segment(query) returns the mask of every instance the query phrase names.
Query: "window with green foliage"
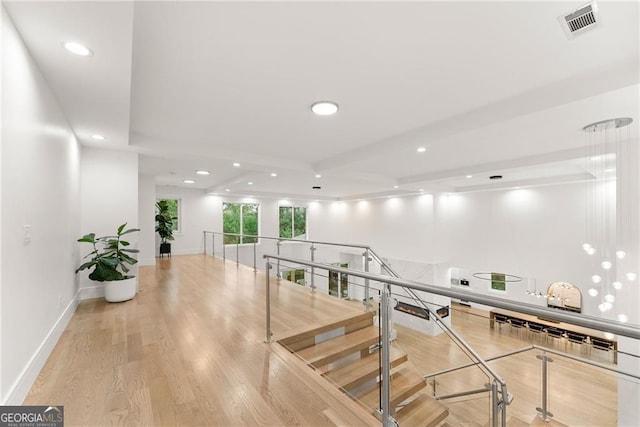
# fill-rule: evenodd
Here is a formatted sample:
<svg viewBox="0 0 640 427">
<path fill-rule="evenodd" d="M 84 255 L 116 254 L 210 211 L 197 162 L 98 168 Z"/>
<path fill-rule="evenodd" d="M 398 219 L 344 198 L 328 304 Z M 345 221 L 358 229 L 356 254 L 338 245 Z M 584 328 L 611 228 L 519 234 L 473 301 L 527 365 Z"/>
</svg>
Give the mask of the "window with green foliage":
<svg viewBox="0 0 640 427">
<path fill-rule="evenodd" d="M 225 236 L 224 239 L 225 244 L 247 243 L 254 243 L 258 241 L 257 237 L 247 237 L 249 236 L 258 236 L 259 205 L 255 204 L 223 203 L 223 233 L 241 234 L 244 236 Z"/>
<path fill-rule="evenodd" d="M 491 273 L 491 288 L 495 290 L 505 291 L 506 289 L 506 275 L 501 273 Z"/>
<path fill-rule="evenodd" d="M 281 206 L 279 209 L 279 237 L 284 238 L 306 238 L 306 207 L 289 207 Z"/>
<path fill-rule="evenodd" d="M 167 206 L 168 206 L 168 210 L 170 217 L 174 217 L 176 218 L 173 222 L 172 226 L 172 230 L 177 233 L 181 232 L 180 231 L 180 199 L 168 199 L 164 198 L 162 199 L 158 199 L 158 201 L 165 201 Z"/>
</svg>

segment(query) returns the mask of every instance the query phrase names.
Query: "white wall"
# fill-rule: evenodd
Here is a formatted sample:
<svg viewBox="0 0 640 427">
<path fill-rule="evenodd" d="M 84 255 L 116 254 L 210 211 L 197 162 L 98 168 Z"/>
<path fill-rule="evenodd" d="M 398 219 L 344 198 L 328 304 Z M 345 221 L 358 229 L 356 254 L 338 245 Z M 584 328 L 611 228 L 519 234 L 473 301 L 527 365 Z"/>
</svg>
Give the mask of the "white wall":
<svg viewBox="0 0 640 427">
<path fill-rule="evenodd" d="M 79 146 L 64 115 L 6 13 L 2 7 L 2 127 L 1 196 L 2 211 L 0 243 L 1 255 L 0 317 L 2 326 L 0 344 L 2 357 L 0 369 L 0 404 L 21 404 L 28 391 L 75 309 L 76 303 L 76 278 L 74 273 L 78 255 L 75 241 L 79 234 Z M 31 240 L 25 241 L 24 225 L 30 226 Z"/>
<path fill-rule="evenodd" d="M 180 199 L 180 231 L 174 234 L 174 241 L 172 241 L 172 255 L 193 254 L 202 253 L 204 249 L 203 230 L 213 230 L 217 223 L 221 223 L 221 203 L 219 198 L 206 194 L 203 190 L 164 186 L 157 186 L 156 191 L 156 196 L 152 203 L 155 204 L 156 199 Z M 159 255 L 160 238 L 156 232 L 155 237 L 155 254 Z M 216 230 L 222 230 L 220 225 Z"/>
<path fill-rule="evenodd" d="M 94 232 L 98 236 L 113 235 L 120 224 L 127 222 L 127 228 L 139 228 L 138 219 L 138 153 L 107 150 L 95 148 L 83 147 L 81 159 L 81 213 L 80 230 L 82 235 Z M 102 284 L 88 279 L 88 272 L 84 271 L 80 273 L 81 299 L 104 297 L 104 289 Z M 128 235 L 127 240 L 131 242 L 133 248 L 138 247 L 138 233 Z M 90 244 L 79 244 L 82 257 L 91 250 Z M 137 275 L 137 267 L 132 270 Z"/>
<path fill-rule="evenodd" d="M 138 184 L 138 208 L 139 216 L 138 223 L 141 230 L 139 234 L 139 246 L 140 252 L 138 255 L 138 266 L 153 265 L 156 263 L 155 256 L 156 249 L 155 232 L 155 204 L 156 200 L 155 185 L 155 178 L 152 176 L 140 174 Z"/>
</svg>

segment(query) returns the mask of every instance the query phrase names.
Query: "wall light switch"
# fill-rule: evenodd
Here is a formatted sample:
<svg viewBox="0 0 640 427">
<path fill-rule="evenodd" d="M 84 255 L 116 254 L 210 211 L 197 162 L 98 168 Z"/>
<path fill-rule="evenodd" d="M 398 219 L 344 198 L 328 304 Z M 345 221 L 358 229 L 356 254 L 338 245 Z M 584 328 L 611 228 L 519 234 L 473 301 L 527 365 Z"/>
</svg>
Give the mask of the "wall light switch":
<svg viewBox="0 0 640 427">
<path fill-rule="evenodd" d="M 29 244 L 32 240 L 32 226 L 30 225 L 24 225 L 23 228 L 24 243 L 27 244 Z"/>
</svg>

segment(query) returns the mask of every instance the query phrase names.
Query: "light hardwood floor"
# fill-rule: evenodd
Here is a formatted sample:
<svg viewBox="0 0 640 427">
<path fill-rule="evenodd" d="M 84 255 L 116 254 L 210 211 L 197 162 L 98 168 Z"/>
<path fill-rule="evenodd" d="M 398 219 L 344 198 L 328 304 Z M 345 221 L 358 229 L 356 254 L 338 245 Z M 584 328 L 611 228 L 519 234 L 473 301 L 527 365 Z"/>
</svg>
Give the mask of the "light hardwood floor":
<svg viewBox="0 0 640 427">
<path fill-rule="evenodd" d="M 209 256 L 195 255 L 159 259 L 156 267 L 140 267 L 140 292 L 133 301 L 111 305 L 99 299 L 82 302 L 36 381 L 24 404 L 64 404 L 67 425 L 125 425 L 148 426 L 199 425 L 373 425 L 377 420 L 345 397 L 297 358 L 276 344 L 265 344 L 265 278 L 263 273 Z M 551 387 L 556 387 L 550 408 L 559 422 L 579 426 L 614 426 L 617 400 L 615 377 L 555 359 L 550 377 Z M 363 311 L 361 305 L 320 294 L 312 294 L 306 288 L 283 281 L 279 284 L 274 280 L 272 284 L 272 329 L 275 337 L 340 316 Z M 535 406 L 539 405 L 539 363 L 533 354 L 525 354 L 491 364 L 504 376 L 516 398 L 508 412 L 528 422 L 535 418 Z M 398 326 L 398 344 L 407 352 L 418 372 L 428 373 L 467 361 L 445 336 L 427 337 Z M 452 310 L 453 325 L 482 356 L 489 356 L 526 345 L 522 339 L 506 331 L 490 330 L 486 319 L 466 312 Z M 444 422 L 448 425 L 484 425 L 488 419 L 488 398 L 475 396 L 447 402 L 453 414 Z M 449 374 L 438 379 L 438 392 L 447 392 L 479 384 L 487 380 L 474 374 Z M 570 418 L 578 412 L 584 412 L 586 418 Z"/>
</svg>

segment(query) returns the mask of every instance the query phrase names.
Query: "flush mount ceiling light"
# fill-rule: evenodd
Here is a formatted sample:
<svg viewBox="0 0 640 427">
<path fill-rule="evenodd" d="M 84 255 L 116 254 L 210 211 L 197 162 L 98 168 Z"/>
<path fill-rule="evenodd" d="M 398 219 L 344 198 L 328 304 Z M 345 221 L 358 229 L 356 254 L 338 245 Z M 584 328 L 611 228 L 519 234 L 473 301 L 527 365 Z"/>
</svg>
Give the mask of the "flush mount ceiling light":
<svg viewBox="0 0 640 427">
<path fill-rule="evenodd" d="M 334 102 L 330 101 L 319 101 L 312 104 L 311 108 L 312 112 L 318 115 L 327 116 L 335 114 L 338 110 L 338 104 Z"/>
<path fill-rule="evenodd" d="M 321 175 L 320 174 L 316 174 L 315 177 L 316 178 L 321 178 Z"/>
<path fill-rule="evenodd" d="M 235 167 L 240 167 L 240 163 L 234 162 L 233 165 Z"/>
<path fill-rule="evenodd" d="M 196 170 L 196 174 L 205 176 L 210 174 L 210 171 L 204 170 Z"/>
<path fill-rule="evenodd" d="M 420 147 L 415 150 L 419 153 L 423 153 L 426 152 L 426 148 L 424 147 Z"/>
<path fill-rule="evenodd" d="M 250 181 L 246 184 L 250 185 L 253 185 L 253 182 Z"/>
<path fill-rule="evenodd" d="M 92 138 L 98 140 L 105 140 L 105 137 L 101 135 L 97 134 L 92 135 Z"/>
<path fill-rule="evenodd" d="M 474 176 L 470 175 L 466 175 L 467 180 L 468 179 L 470 179 Z"/>
<path fill-rule="evenodd" d="M 273 177 L 277 177 L 277 173 L 271 173 L 270 176 Z"/>
<path fill-rule="evenodd" d="M 63 44 L 64 48 L 73 53 L 80 56 L 91 56 L 93 53 L 90 49 L 79 43 L 75 42 L 64 42 Z"/>
<path fill-rule="evenodd" d="M 186 184 L 194 184 L 195 182 L 195 181 L 190 179 L 186 179 L 182 181 Z"/>
<path fill-rule="evenodd" d="M 227 188 L 226 190 L 225 188 L 225 192 L 230 192 L 231 190 Z"/>
<path fill-rule="evenodd" d="M 398 185 L 394 185 L 393 187 L 394 189 L 398 189 L 400 187 Z"/>
</svg>

